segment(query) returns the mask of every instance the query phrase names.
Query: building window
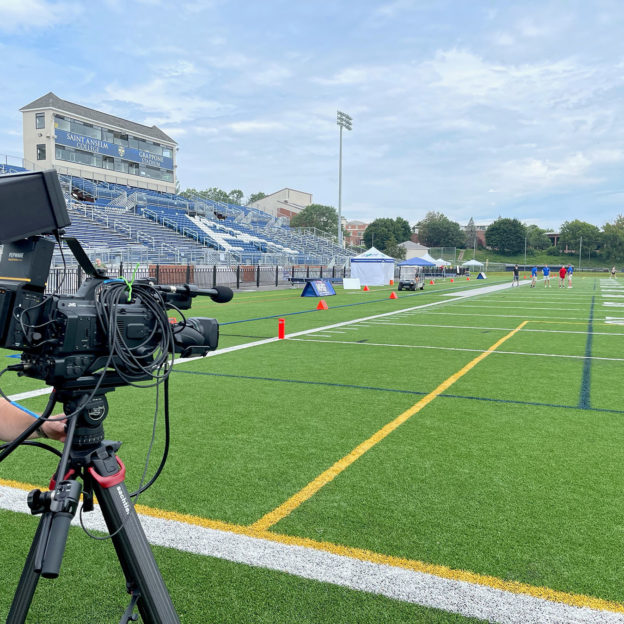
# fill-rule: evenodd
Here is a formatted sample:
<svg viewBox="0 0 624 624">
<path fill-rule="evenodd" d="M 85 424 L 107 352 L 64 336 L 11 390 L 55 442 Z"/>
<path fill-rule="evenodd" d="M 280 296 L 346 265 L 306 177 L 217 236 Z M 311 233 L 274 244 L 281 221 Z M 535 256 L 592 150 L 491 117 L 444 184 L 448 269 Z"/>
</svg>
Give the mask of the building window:
<svg viewBox="0 0 624 624">
<path fill-rule="evenodd" d="M 37 156 L 37 160 L 45 160 L 46 158 L 46 145 L 44 144 L 37 144 L 36 148 Z"/>
<path fill-rule="evenodd" d="M 45 114 L 43 113 L 36 113 L 36 119 L 35 117 L 36 125 L 36 129 L 44 129 L 45 127 Z"/>
</svg>

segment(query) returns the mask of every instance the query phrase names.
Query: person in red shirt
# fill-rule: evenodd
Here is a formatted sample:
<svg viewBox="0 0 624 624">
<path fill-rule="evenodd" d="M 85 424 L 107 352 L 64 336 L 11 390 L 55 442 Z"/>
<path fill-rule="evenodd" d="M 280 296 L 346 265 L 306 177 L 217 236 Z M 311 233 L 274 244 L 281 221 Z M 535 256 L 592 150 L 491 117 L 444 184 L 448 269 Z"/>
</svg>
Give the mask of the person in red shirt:
<svg viewBox="0 0 624 624">
<path fill-rule="evenodd" d="M 566 267 L 562 265 L 559 271 L 559 287 L 561 288 L 565 288 L 565 279 L 567 271 Z"/>
</svg>

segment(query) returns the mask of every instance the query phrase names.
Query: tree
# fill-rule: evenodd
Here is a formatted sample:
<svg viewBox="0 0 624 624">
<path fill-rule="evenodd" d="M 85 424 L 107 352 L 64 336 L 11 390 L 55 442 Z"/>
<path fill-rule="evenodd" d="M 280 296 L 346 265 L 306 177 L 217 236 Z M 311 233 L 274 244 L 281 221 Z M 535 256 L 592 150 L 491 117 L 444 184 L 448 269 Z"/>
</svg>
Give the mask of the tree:
<svg viewBox="0 0 624 624">
<path fill-rule="evenodd" d="M 316 204 L 311 204 L 305 208 L 299 213 L 293 216 L 290 221 L 291 227 L 314 227 L 331 236 L 337 236 L 338 218 L 337 212 L 334 207 Z"/>
<path fill-rule="evenodd" d="M 536 225 L 530 225 L 526 227 L 527 247 L 533 250 L 545 250 L 551 247 L 552 243 L 550 239 L 546 234 L 546 230 L 541 229 Z"/>
<path fill-rule="evenodd" d="M 624 257 L 624 216 L 618 215 L 613 224 L 608 223 L 603 226 L 602 238 L 603 248 L 605 258 L 612 262 L 621 262 Z"/>
<path fill-rule="evenodd" d="M 488 227 L 485 234 L 487 245 L 497 250 L 501 253 L 511 255 L 519 253 L 524 250 L 526 232 L 526 228 L 518 219 L 502 218 L 500 217 Z"/>
<path fill-rule="evenodd" d="M 578 251 L 582 236 L 582 248 L 585 250 L 595 250 L 601 242 L 601 233 L 599 228 L 589 223 L 579 220 L 575 220 L 570 222 L 564 222 L 560 229 L 560 233 L 559 242 L 562 247 Z"/>
<path fill-rule="evenodd" d="M 235 189 L 230 191 L 228 195 L 228 201 L 233 204 L 242 205 L 244 194 L 242 190 L 238 189 Z"/>
<path fill-rule="evenodd" d="M 406 248 L 401 246 L 392 235 L 386 242 L 385 247 L 382 251 L 386 254 L 398 260 L 404 260 L 406 257 Z"/>
<path fill-rule="evenodd" d="M 208 189 L 200 190 L 189 188 L 182 192 L 181 195 L 190 199 L 201 198 L 224 203 L 229 203 L 230 199 L 228 193 L 216 187 L 212 187 Z"/>
<path fill-rule="evenodd" d="M 418 235 L 421 243 L 429 247 L 462 247 L 465 243 L 465 236 L 458 223 L 449 220 L 443 213 L 429 212 L 418 224 Z"/>
<path fill-rule="evenodd" d="M 248 200 L 247 205 L 249 205 L 266 197 L 268 196 L 263 192 L 258 192 L 250 195 Z"/>
<path fill-rule="evenodd" d="M 374 246 L 382 252 L 395 256 L 387 251 L 389 244 L 393 241 L 393 245 L 398 245 L 398 241 L 403 242 L 410 239 L 411 233 L 411 229 L 408 222 L 400 216 L 395 219 L 389 218 L 378 218 L 368 225 L 363 235 L 364 244 L 368 247 Z"/>
</svg>

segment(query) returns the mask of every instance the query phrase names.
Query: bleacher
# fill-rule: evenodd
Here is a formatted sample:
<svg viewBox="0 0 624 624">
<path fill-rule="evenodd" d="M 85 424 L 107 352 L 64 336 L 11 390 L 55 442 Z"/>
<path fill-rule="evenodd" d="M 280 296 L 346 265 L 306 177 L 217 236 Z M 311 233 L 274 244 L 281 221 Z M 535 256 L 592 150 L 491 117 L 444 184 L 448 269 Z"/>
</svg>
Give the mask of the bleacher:
<svg viewBox="0 0 624 624">
<path fill-rule="evenodd" d="M 254 208 L 219 202 L 199 197 L 189 197 L 58 174 L 72 223 L 66 230 L 67 235 L 77 237 L 90 255 L 100 257 L 104 261 L 145 261 L 163 263 L 218 263 L 222 262 L 244 264 L 343 264 L 353 254 L 318 236 L 302 236 L 266 213 Z M 26 170 L 21 167 L 0 164 L 0 174 Z"/>
</svg>

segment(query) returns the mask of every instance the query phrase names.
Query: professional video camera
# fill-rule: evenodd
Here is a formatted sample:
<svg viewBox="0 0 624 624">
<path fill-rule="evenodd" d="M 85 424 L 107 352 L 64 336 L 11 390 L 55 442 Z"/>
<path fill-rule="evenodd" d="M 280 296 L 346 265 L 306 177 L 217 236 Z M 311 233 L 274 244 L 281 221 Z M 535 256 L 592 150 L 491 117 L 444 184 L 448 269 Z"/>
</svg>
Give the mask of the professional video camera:
<svg viewBox="0 0 624 624">
<path fill-rule="evenodd" d="M 223 287 L 203 290 L 188 284 L 181 287 L 155 285 L 148 280 L 140 280 L 131 284 L 124 280 L 108 278 L 103 270 L 95 268 L 75 238 L 63 238 L 81 266 L 89 276 L 75 295 L 48 295 L 44 293 L 55 243 L 48 235 L 59 237 L 62 228 L 70 224 L 56 171 L 43 171 L 0 176 L 0 241 L 4 246 L 0 260 L 0 347 L 22 351 L 21 372 L 52 385 L 94 373 L 102 368 L 113 369 L 127 383 L 150 378 L 154 372 L 164 365 L 171 354 L 176 351 L 184 356 L 204 355 L 218 345 L 218 323 L 212 318 L 190 318 L 171 325 L 166 312 L 170 309 L 185 310 L 191 308 L 191 298 L 206 294 L 218 303 L 232 299 L 232 290 Z"/>
<path fill-rule="evenodd" d="M 219 303 L 231 300 L 233 291 L 223 287 L 201 290 L 192 285 L 164 286 L 145 280 L 110 279 L 103 269 L 94 267 L 76 238 L 61 237 L 70 223 L 57 174 L 54 170 L 0 175 L 0 347 L 21 351 L 21 362 L 6 369 L 44 381 L 54 388 L 42 416 L 10 443 L 0 448 L 0 462 L 53 415 L 56 402 L 63 403 L 67 435 L 61 458 L 49 492 L 33 490 L 27 498 L 32 514 L 42 514 L 8 617 L 9 624 L 24 623 L 40 576 L 51 578 L 58 576 L 70 524 L 83 497 L 83 511 L 91 511 L 96 496 L 132 596 L 121 622 L 136 621 L 135 606 L 147 624 L 166 624 L 180 622 L 125 486 L 125 468 L 116 453 L 122 443 L 104 439 L 103 421 L 109 411 L 105 394 L 118 387 L 148 381 L 153 386 L 165 382 L 165 447 L 159 468 L 149 482 L 138 489 L 138 494 L 154 483 L 165 463 L 169 444 L 168 403 L 168 379 L 175 355 L 205 355 L 218 346 L 219 331 L 215 318 L 185 318 L 181 311 L 190 308 L 193 297 L 206 294 Z M 56 240 L 62 250 L 61 241 L 65 241 L 88 277 L 75 295 L 45 294 L 45 290 Z M 183 320 L 169 320 L 168 310 L 177 310 Z"/>
</svg>

